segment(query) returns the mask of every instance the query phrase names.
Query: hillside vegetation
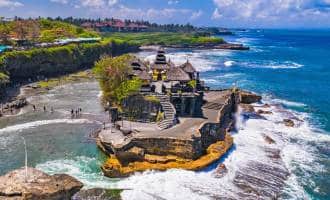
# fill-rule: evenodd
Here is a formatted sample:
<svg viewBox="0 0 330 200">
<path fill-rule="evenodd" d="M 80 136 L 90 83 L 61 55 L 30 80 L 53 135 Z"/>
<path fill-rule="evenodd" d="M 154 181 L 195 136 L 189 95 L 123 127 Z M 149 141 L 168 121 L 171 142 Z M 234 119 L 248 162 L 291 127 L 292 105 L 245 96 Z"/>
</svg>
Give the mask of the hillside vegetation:
<svg viewBox="0 0 330 200">
<path fill-rule="evenodd" d="M 14 38 L 22 40 L 29 40 L 33 42 L 52 42 L 56 39 L 64 38 L 77 37 L 99 37 L 99 34 L 93 31 L 87 30 L 77 26 L 68 23 L 52 20 L 46 19 L 40 18 L 42 19 L 17 20 L 9 22 L 0 22 L 0 39 L 1 43 L 15 45 L 15 43 L 10 39 Z"/>
<path fill-rule="evenodd" d="M 111 33 L 104 35 L 108 39 L 113 39 L 127 42 L 132 43 L 139 45 L 188 45 L 188 46 L 211 44 L 219 44 L 224 42 L 225 41 L 221 38 L 205 36 L 199 36 L 194 34 L 188 33 L 161 32 L 149 32 L 145 33 Z"/>
</svg>

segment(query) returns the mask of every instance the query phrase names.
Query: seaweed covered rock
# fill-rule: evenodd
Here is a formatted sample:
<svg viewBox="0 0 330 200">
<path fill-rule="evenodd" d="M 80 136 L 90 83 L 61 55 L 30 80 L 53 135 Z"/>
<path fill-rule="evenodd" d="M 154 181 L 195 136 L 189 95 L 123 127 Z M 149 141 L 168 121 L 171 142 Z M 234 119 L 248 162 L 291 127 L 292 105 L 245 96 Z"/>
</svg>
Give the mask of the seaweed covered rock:
<svg viewBox="0 0 330 200">
<path fill-rule="evenodd" d="M 70 176 L 65 174 L 61 174 L 49 175 L 43 172 L 33 168 L 29 168 L 28 167 L 26 171 L 24 167 L 10 172 L 5 175 L 0 177 L 0 200 L 32 200 L 36 199 L 59 200 L 70 200 L 72 196 L 80 190 L 84 185 L 76 179 Z"/>
</svg>

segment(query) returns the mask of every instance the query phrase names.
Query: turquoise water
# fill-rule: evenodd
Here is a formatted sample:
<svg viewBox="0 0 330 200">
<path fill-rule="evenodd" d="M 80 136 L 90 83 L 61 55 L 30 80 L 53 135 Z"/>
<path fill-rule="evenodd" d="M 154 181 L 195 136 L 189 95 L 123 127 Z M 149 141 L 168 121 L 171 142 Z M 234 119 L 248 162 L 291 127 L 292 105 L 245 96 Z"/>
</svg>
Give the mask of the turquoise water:
<svg viewBox="0 0 330 200">
<path fill-rule="evenodd" d="M 8 48 L 7 46 L 0 45 L 0 53 Z"/>
</svg>

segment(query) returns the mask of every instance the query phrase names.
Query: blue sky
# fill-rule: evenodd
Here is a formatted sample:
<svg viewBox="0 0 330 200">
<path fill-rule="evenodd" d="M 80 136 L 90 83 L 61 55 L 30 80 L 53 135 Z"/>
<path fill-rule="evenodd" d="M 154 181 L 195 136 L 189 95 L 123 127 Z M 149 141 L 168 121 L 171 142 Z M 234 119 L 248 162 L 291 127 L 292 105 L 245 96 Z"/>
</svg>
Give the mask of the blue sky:
<svg viewBox="0 0 330 200">
<path fill-rule="evenodd" d="M 112 17 L 126 19 L 141 19 L 161 23 L 188 23 L 201 26 L 245 27 L 262 28 L 330 28 L 330 0 L 0 0 L 0 16 L 9 17 L 17 16 L 26 17 L 36 17 L 40 16 L 47 17 L 66 16 L 99 18 Z"/>
</svg>

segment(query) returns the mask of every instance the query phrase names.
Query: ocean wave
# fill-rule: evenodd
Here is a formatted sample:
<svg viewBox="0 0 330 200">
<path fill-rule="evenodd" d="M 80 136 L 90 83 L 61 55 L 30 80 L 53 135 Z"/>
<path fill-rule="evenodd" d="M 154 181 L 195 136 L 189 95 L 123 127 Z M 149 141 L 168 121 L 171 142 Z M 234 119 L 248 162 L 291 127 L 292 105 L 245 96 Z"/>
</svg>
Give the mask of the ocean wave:
<svg viewBox="0 0 330 200">
<path fill-rule="evenodd" d="M 231 52 L 227 51 L 213 50 L 198 50 L 191 52 L 181 52 L 169 53 L 165 56 L 177 65 L 180 65 L 184 63 L 188 60 L 189 60 L 198 71 L 202 72 L 211 71 L 215 70 L 219 63 L 219 58 L 221 57 L 225 57 L 231 55 Z M 149 62 L 153 62 L 155 59 L 155 55 L 145 55 L 144 59 Z M 210 59 L 210 57 L 214 57 L 214 59 Z"/>
<path fill-rule="evenodd" d="M 238 63 L 242 66 L 248 67 L 251 68 L 259 68 L 276 69 L 297 69 L 303 67 L 304 65 L 291 61 L 279 62 L 272 61 L 268 62 L 264 62 L 258 63 L 250 62 L 246 62 Z"/>
<path fill-rule="evenodd" d="M 79 180 L 83 183 L 85 188 L 116 188 L 116 182 L 113 180 L 104 176 L 100 170 L 100 166 L 102 163 L 95 158 L 92 158 L 84 156 L 80 156 L 73 159 L 64 159 L 49 161 L 44 163 L 36 164 L 36 168 L 45 172 L 49 174 L 53 174 L 64 173 L 73 176 Z"/>
<path fill-rule="evenodd" d="M 225 67 L 230 67 L 236 64 L 236 62 L 234 61 L 225 61 L 224 64 Z"/>
<path fill-rule="evenodd" d="M 43 120 L 30 122 L 22 124 L 18 124 L 16 125 L 10 126 L 0 129 L 0 134 L 3 133 L 17 131 L 34 128 L 40 126 L 42 126 L 52 124 L 59 124 L 63 123 L 70 124 L 74 124 L 93 123 L 100 123 L 98 122 L 85 119 L 54 119 L 52 120 Z"/>
</svg>

